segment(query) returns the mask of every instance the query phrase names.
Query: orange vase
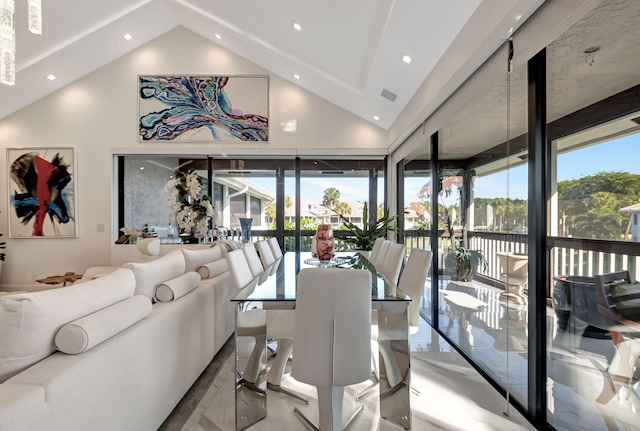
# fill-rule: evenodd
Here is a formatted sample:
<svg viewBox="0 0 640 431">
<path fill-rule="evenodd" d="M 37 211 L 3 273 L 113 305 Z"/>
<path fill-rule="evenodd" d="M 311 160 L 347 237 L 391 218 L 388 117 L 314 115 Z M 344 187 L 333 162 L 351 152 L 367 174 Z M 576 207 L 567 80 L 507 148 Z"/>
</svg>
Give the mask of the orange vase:
<svg viewBox="0 0 640 431">
<path fill-rule="evenodd" d="M 317 228 L 315 239 L 317 258 L 321 261 L 327 261 L 331 260 L 334 255 L 334 240 L 333 233 L 331 225 L 325 224 L 320 224 Z"/>
</svg>

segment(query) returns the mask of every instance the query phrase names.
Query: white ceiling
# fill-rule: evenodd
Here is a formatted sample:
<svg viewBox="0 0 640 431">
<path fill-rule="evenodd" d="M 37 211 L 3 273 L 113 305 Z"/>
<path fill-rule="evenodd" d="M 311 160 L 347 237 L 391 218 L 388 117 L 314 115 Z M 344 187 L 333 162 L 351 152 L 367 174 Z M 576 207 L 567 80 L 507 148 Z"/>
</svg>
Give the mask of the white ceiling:
<svg viewBox="0 0 640 431">
<path fill-rule="evenodd" d="M 15 87 L 0 85 L 0 119 L 129 52 L 177 26 L 182 26 L 341 107 L 386 129 L 390 127 L 440 60 L 466 62 L 471 52 L 485 60 L 503 41 L 509 33 L 509 28 L 519 26 L 540 4 L 541 0 L 467 0 L 463 1 L 419 0 L 144 0 L 133 3 L 129 0 L 43 0 L 43 36 L 33 35 L 26 28 L 26 1 L 16 0 L 17 75 Z M 467 43 L 458 60 L 451 48 L 462 32 L 474 34 L 472 46 Z M 395 94 L 398 98 L 393 102 L 381 96 L 383 88 Z M 411 65 L 401 62 L 403 55 L 412 56 Z M 49 73 L 58 76 L 55 81 L 44 79 Z M 294 21 L 302 26 L 302 31 L 293 30 Z M 134 38 L 128 42 L 122 36 L 129 32 Z"/>
</svg>

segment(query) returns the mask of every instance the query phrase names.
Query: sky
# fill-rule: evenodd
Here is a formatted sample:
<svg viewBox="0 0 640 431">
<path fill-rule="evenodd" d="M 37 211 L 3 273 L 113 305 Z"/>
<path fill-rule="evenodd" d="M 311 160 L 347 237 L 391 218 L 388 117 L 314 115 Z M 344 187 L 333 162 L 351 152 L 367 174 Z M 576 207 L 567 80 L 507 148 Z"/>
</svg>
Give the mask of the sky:
<svg viewBox="0 0 640 431">
<path fill-rule="evenodd" d="M 640 174 L 640 134 L 636 134 L 614 140 L 601 144 L 562 154 L 558 158 L 558 181 L 579 178 L 601 172 L 619 171 Z M 515 199 L 527 199 L 527 168 L 525 164 L 511 170 L 476 179 L 474 183 L 474 196 L 480 198 L 507 197 Z M 340 191 L 341 197 L 362 201 L 368 199 L 361 191 L 367 189 L 368 180 L 364 178 L 343 178 L 328 177 L 324 178 L 303 178 L 301 184 L 301 195 L 305 198 L 321 204 L 325 188 L 334 187 Z M 407 178 L 405 182 L 405 204 L 419 200 L 415 194 L 428 180 L 427 176 Z M 275 178 L 252 178 L 251 181 L 275 194 Z M 291 196 L 295 194 L 293 177 L 285 181 L 285 194 Z M 383 191 L 379 190 L 378 202 L 382 202 Z"/>
</svg>

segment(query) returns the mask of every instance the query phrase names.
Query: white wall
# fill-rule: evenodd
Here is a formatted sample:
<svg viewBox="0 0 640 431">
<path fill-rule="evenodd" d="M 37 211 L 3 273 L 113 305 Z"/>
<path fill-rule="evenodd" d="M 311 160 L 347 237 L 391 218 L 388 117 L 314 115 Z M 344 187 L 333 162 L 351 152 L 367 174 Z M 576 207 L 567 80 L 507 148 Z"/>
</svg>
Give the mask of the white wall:
<svg viewBox="0 0 640 431">
<path fill-rule="evenodd" d="M 81 273 L 89 266 L 111 264 L 114 197 L 113 154 L 189 154 L 277 156 L 314 155 L 327 156 L 387 155 L 387 132 L 363 120 L 277 76 L 270 76 L 270 143 L 203 144 L 137 143 L 137 74 L 154 74 L 268 75 L 267 71 L 180 26 L 146 45 L 0 121 L 0 165 L 6 173 L 0 176 L 0 231 L 8 238 L 7 216 L 9 211 L 6 166 L 6 148 L 29 147 L 76 147 L 76 198 L 78 202 L 78 238 L 57 239 L 49 238 L 7 239 L 7 257 L 0 276 L 0 284 L 12 286 L 34 284 L 34 279 L 70 271 Z M 283 131 L 282 126 L 293 119 L 297 124 L 295 133 Z M 65 71 L 54 71 L 59 76 Z"/>
</svg>

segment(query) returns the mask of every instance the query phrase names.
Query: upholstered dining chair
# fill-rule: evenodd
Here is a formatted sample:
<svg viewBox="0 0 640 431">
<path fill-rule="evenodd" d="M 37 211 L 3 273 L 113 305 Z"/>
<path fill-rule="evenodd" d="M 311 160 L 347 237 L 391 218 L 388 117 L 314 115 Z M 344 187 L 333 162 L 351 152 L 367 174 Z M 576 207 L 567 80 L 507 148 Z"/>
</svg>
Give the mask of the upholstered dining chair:
<svg viewBox="0 0 640 431">
<path fill-rule="evenodd" d="M 385 238 L 381 237 L 380 237 L 375 240 L 372 248 L 370 252 L 366 255 L 365 256 L 370 262 L 375 263 L 381 250 L 382 246 L 385 242 Z"/>
<path fill-rule="evenodd" d="M 258 390 L 256 386 L 262 369 L 261 364 L 266 363 L 265 351 L 266 345 L 266 313 L 260 309 L 251 309 L 237 313 L 236 332 L 237 337 L 254 337 L 254 346 L 243 372 L 237 369 L 237 373 L 242 376 L 238 384 L 243 385 L 253 390 Z M 233 282 L 238 290 L 251 286 L 255 286 L 258 280 L 252 273 L 246 258 L 244 250 L 241 248 L 227 253 L 226 257 Z"/>
<path fill-rule="evenodd" d="M 412 300 L 409 305 L 409 311 L 410 333 L 415 334 L 419 328 L 419 314 L 420 304 L 423 293 L 426 280 L 431 266 L 433 253 L 429 250 L 413 249 L 407 259 L 398 284 L 398 288 L 408 295 Z"/>
<path fill-rule="evenodd" d="M 308 400 L 296 393 L 282 387 L 281 383 L 288 360 L 293 348 L 293 333 L 295 322 L 293 310 L 266 310 L 266 337 L 270 340 L 277 340 L 277 349 L 267 376 L 267 388 L 285 394 L 308 404 Z M 242 248 L 250 270 L 258 285 L 262 284 L 270 274 L 264 269 L 254 243 L 246 243 Z M 249 336 L 253 330 L 263 330 L 261 319 L 256 323 L 256 317 L 249 314 L 250 322 L 246 321 L 245 312 L 240 314 L 240 327 L 239 336 Z M 240 263 L 237 265 L 238 271 L 245 270 Z M 246 282 L 249 277 L 245 277 L 240 283 Z M 257 356 L 262 352 L 255 352 Z"/>
<path fill-rule="evenodd" d="M 276 260 L 281 258 L 283 257 L 283 253 L 277 240 L 277 238 L 273 237 L 272 237 L 268 240 L 273 255 Z"/>
<path fill-rule="evenodd" d="M 403 265 L 406 252 L 406 246 L 403 244 L 391 242 L 387 245 L 387 250 L 383 260 L 376 267 L 386 278 L 394 284 L 398 284 L 398 279 Z"/>
<path fill-rule="evenodd" d="M 413 249 L 410 254 L 402 271 L 397 287 L 412 299 L 408 307 L 409 331 L 410 335 L 417 333 L 419 329 L 419 314 L 420 304 L 426 281 L 432 261 L 432 250 Z M 403 315 L 391 313 L 375 313 L 374 322 L 372 329 L 372 345 L 377 347 L 385 363 L 386 377 L 392 389 L 403 382 L 403 377 L 393 355 L 390 341 L 394 339 L 400 339 L 406 336 L 403 329 L 405 325 L 400 321 L 395 325 L 387 325 L 398 329 L 397 330 L 385 331 L 380 335 L 377 323 L 377 319 L 381 316 L 389 321 L 389 319 L 403 319 Z M 376 351 L 372 351 L 374 367 L 373 383 L 358 395 L 356 399 L 360 399 L 377 385 L 379 379 L 378 356 Z"/>
<path fill-rule="evenodd" d="M 296 380 L 316 386 L 318 397 L 319 419 L 319 429 L 297 408 L 293 410 L 306 424 L 317 430 L 328 431 L 342 430 L 342 418 L 344 387 L 364 381 L 370 376 L 371 292 L 371 273 L 367 270 L 331 268 L 305 268 L 300 271 L 298 278 L 295 314 L 296 318 L 292 375 Z M 362 411 L 365 406 L 360 406 L 348 422 L 347 427 Z"/>
<path fill-rule="evenodd" d="M 262 240 L 257 242 L 256 246 L 263 266 L 265 271 L 270 272 L 272 267 L 276 260 L 274 256 L 270 246 L 267 240 Z"/>
<path fill-rule="evenodd" d="M 385 239 L 380 246 L 379 252 L 377 255 L 375 260 L 370 260 L 374 265 L 377 268 L 383 263 L 388 250 L 390 245 L 392 242 L 388 240 Z"/>
<path fill-rule="evenodd" d="M 265 273 L 264 268 L 262 264 L 254 243 L 246 243 L 241 247 L 244 253 L 252 275 L 258 278 L 258 284 L 264 281 Z"/>
</svg>

